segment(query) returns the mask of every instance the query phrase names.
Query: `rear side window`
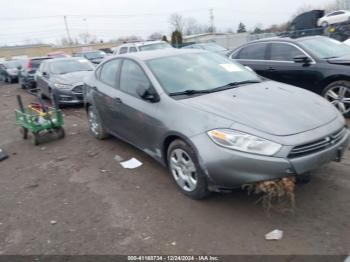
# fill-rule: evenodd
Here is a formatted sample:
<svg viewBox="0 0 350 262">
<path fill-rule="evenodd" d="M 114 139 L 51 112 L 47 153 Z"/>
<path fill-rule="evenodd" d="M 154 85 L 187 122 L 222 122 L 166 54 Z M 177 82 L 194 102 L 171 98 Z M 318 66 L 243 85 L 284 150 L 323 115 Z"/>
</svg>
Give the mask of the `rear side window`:
<svg viewBox="0 0 350 262">
<path fill-rule="evenodd" d="M 106 84 L 112 87 L 116 87 L 116 83 L 117 75 L 121 61 L 120 59 L 115 59 L 105 63 L 100 70 L 100 80 Z"/>
<path fill-rule="evenodd" d="M 293 61 L 293 58 L 296 56 L 301 55 L 305 55 L 297 48 L 289 44 L 277 43 L 273 43 L 271 44 L 270 55 L 270 60 L 281 61 Z"/>
<path fill-rule="evenodd" d="M 233 58 L 239 59 L 256 60 L 266 60 L 265 57 L 266 52 L 267 48 L 267 44 L 265 43 L 260 43 L 258 44 L 252 44 L 242 48 L 238 53 L 236 57 L 233 56 Z"/>
<path fill-rule="evenodd" d="M 136 47 L 130 47 L 129 51 L 130 53 L 137 52 L 137 51 Z"/>
<path fill-rule="evenodd" d="M 35 69 L 39 68 L 40 64 L 44 61 L 48 59 L 33 59 L 32 61 L 31 59 L 31 64 L 33 69 Z"/>
<path fill-rule="evenodd" d="M 144 72 L 138 64 L 130 60 L 126 59 L 125 61 L 124 59 L 123 65 L 121 70 L 120 83 L 120 90 L 121 90 L 131 95 L 138 97 L 137 92 L 137 90 L 141 87 L 149 88 L 150 87 L 150 83 L 147 77 Z"/>
<path fill-rule="evenodd" d="M 128 47 L 121 47 L 119 51 L 119 54 L 123 54 L 127 53 L 128 49 Z"/>
</svg>

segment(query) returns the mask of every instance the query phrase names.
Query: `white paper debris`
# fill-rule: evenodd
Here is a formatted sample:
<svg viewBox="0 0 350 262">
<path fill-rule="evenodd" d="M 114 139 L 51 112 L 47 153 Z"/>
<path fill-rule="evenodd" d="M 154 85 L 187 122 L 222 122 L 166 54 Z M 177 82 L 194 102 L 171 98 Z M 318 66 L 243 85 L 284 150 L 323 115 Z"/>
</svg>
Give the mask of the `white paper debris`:
<svg viewBox="0 0 350 262">
<path fill-rule="evenodd" d="M 114 160 L 118 161 L 119 162 L 123 161 L 124 160 L 121 156 L 117 155 L 115 155 Z"/>
<path fill-rule="evenodd" d="M 52 221 L 51 219 L 50 224 L 53 225 L 57 224 L 57 221 L 53 220 Z"/>
<path fill-rule="evenodd" d="M 282 239 L 283 235 L 283 231 L 276 229 L 266 234 L 265 237 L 266 240 L 278 240 Z"/>
<path fill-rule="evenodd" d="M 142 165 L 142 162 L 141 162 L 135 158 L 132 158 L 132 159 L 122 162 L 119 163 L 121 164 L 123 168 L 129 169 L 133 169 L 138 167 Z"/>
</svg>

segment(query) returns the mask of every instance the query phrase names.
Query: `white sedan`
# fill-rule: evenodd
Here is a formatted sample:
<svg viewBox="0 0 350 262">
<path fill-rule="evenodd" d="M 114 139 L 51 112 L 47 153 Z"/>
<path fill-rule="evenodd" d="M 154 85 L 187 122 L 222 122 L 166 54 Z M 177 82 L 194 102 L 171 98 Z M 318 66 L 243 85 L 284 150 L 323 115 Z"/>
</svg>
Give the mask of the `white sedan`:
<svg viewBox="0 0 350 262">
<path fill-rule="evenodd" d="M 345 22 L 350 20 L 350 11 L 346 10 L 338 10 L 340 11 L 335 11 L 326 15 L 318 20 L 318 26 L 326 27 L 333 24 Z"/>
</svg>

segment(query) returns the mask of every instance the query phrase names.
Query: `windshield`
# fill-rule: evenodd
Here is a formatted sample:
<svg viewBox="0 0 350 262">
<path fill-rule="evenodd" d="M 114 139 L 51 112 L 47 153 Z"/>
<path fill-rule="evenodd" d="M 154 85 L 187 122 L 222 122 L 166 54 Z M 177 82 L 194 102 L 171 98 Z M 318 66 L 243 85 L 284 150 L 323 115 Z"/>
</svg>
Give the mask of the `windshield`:
<svg viewBox="0 0 350 262">
<path fill-rule="evenodd" d="M 214 52 L 227 51 L 227 49 L 217 44 L 213 43 L 210 43 L 206 44 L 202 44 L 201 46 L 206 50 L 212 51 Z"/>
<path fill-rule="evenodd" d="M 255 73 L 248 70 L 243 66 L 234 62 L 227 58 L 214 53 L 196 53 L 194 54 L 186 54 L 154 59 L 147 62 L 152 71 L 167 93 L 172 93 L 181 92 L 187 90 L 210 90 L 233 83 L 248 81 L 262 81 Z"/>
<path fill-rule="evenodd" d="M 317 38 L 306 39 L 301 41 L 300 40 L 300 44 L 311 52 L 319 58 L 321 59 L 334 58 L 350 55 L 350 47 L 336 40 L 324 37 L 319 37 Z"/>
<path fill-rule="evenodd" d="M 170 47 L 172 46 L 167 43 L 158 43 L 154 44 L 150 44 L 142 46 L 141 46 L 138 48 L 142 51 L 147 51 L 161 49 L 172 48 Z"/>
<path fill-rule="evenodd" d="M 66 60 L 58 61 L 51 63 L 51 72 L 54 74 L 64 74 L 79 71 L 91 71 L 95 68 L 90 64 L 90 62 L 84 59 L 79 59 L 81 60 Z"/>
<path fill-rule="evenodd" d="M 98 52 L 93 52 L 85 53 L 85 57 L 88 59 L 94 59 L 103 58 L 107 55 L 105 53 L 101 51 L 96 51 Z"/>
<path fill-rule="evenodd" d="M 14 69 L 20 66 L 23 66 L 24 62 L 25 61 L 21 61 L 17 60 L 15 61 L 10 61 L 5 63 L 6 68 L 10 69 Z"/>
</svg>

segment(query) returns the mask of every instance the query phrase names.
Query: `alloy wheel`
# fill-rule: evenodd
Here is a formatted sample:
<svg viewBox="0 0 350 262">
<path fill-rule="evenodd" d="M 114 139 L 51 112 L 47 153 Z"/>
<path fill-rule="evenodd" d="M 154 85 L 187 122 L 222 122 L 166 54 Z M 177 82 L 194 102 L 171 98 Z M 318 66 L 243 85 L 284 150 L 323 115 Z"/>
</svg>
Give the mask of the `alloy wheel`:
<svg viewBox="0 0 350 262">
<path fill-rule="evenodd" d="M 96 136 L 100 135 L 99 134 L 99 124 L 96 115 L 91 107 L 89 107 L 88 114 L 88 120 L 90 129 L 92 133 Z"/>
<path fill-rule="evenodd" d="M 197 186 L 198 180 L 196 167 L 193 161 L 187 152 L 182 149 L 177 148 L 172 151 L 170 155 L 170 168 L 173 176 L 178 185 L 184 190 L 190 192 L 195 190 Z"/>
<path fill-rule="evenodd" d="M 325 98 L 337 108 L 341 113 L 346 114 L 350 112 L 350 88 L 345 86 L 339 85 L 338 85 L 329 89 L 325 94 Z"/>
</svg>

